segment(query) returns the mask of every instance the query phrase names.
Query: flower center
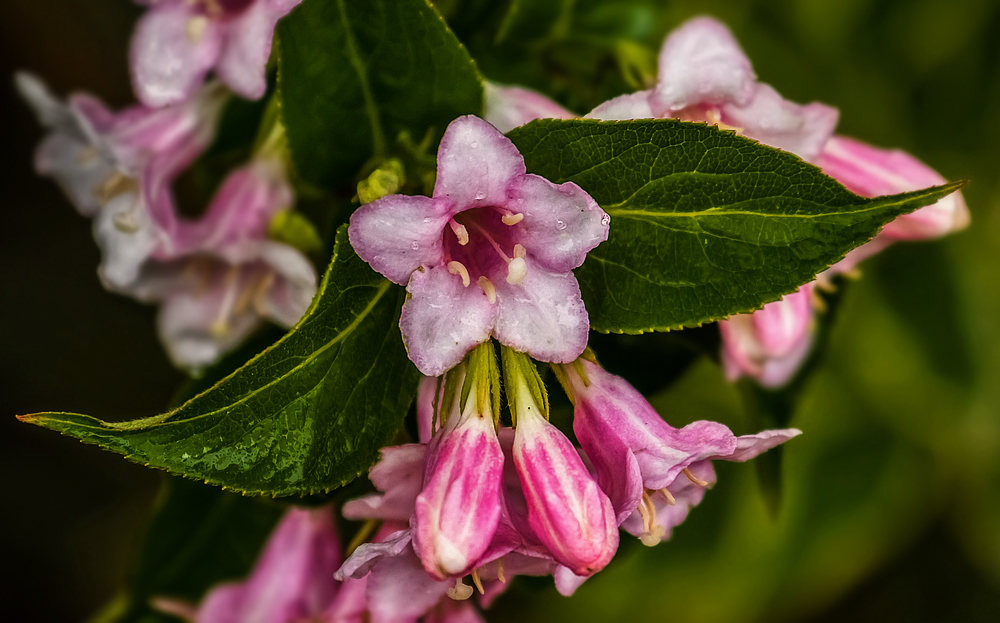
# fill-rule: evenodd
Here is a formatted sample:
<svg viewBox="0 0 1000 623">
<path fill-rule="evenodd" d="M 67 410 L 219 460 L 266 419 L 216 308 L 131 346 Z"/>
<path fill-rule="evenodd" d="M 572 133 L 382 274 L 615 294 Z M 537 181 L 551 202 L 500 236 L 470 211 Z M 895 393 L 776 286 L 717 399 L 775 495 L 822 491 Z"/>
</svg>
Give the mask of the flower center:
<svg viewBox="0 0 1000 623">
<path fill-rule="evenodd" d="M 463 286 L 468 287 L 474 282 L 483 289 L 492 304 L 496 299 L 496 291 L 492 279 L 504 277 L 508 284 L 517 285 L 523 282 L 527 275 L 526 249 L 515 241 L 516 227 L 523 218 L 523 214 L 510 212 L 498 208 L 488 207 L 468 210 L 449 220 L 449 227 L 444 231 L 443 238 L 446 265 L 450 273 L 462 280 Z"/>
</svg>

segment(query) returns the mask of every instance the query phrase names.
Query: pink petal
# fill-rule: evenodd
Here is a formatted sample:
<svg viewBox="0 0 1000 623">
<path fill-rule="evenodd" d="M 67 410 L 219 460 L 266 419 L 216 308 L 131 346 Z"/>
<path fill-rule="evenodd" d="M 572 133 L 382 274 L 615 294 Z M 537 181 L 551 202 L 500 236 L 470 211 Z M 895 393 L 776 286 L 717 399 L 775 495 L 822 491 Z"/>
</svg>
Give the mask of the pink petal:
<svg viewBox="0 0 1000 623">
<path fill-rule="evenodd" d="M 152 6 L 138 22 L 131 44 L 130 59 L 133 86 L 140 101 L 148 106 L 157 107 L 184 100 L 192 95 L 219 58 L 222 41 L 222 31 L 219 23 L 206 17 L 184 0 L 166 0 Z"/>
<path fill-rule="evenodd" d="M 287 329 L 295 325 L 308 309 L 317 291 L 317 277 L 315 269 L 310 261 L 296 249 L 281 243 L 265 241 L 260 243 L 256 253 L 266 269 L 274 274 L 274 281 L 259 301 L 260 307 L 256 309 L 262 316 Z"/>
<path fill-rule="evenodd" d="M 655 515 L 654 524 L 663 528 L 662 540 L 667 540 L 671 537 L 673 528 L 681 524 L 687 517 L 691 509 L 702 501 L 706 492 L 716 481 L 716 476 L 710 460 L 705 460 L 692 463 L 688 468 L 694 477 L 708 484 L 704 486 L 696 484 L 686 477 L 677 478 L 667 489 L 674 499 L 674 504 L 669 503 L 664 495 L 658 492 L 652 492 Z M 634 536 L 641 537 L 647 533 L 642 516 L 638 510 L 622 524 L 622 528 Z"/>
<path fill-rule="evenodd" d="M 597 107 L 584 117 L 589 118 L 609 121 L 614 120 L 648 119 L 657 117 L 652 110 L 650 101 L 653 94 L 653 90 L 648 90 L 619 96 L 605 102 Z"/>
<path fill-rule="evenodd" d="M 610 426 L 608 419 L 597 417 L 586 417 L 580 413 L 586 409 L 582 400 L 577 400 L 577 414 L 574 418 L 574 431 L 580 444 L 594 468 L 598 484 L 611 500 L 619 524 L 627 518 L 639 505 L 643 491 L 643 482 L 641 469 L 635 456 L 625 443 L 617 430 Z"/>
<path fill-rule="evenodd" d="M 99 274 L 106 287 L 114 290 L 123 291 L 131 287 L 139 278 L 144 263 L 158 249 L 167 244 L 167 234 L 152 221 L 143 196 L 139 189 L 135 188 L 118 194 L 104 205 L 95 216 L 93 223 L 93 235 L 103 254 Z"/>
<path fill-rule="evenodd" d="M 483 118 L 503 133 L 539 118 L 571 119 L 576 116 L 544 95 L 528 89 L 514 86 L 505 86 L 486 81 L 484 85 L 484 111 Z"/>
<path fill-rule="evenodd" d="M 411 296 L 404 304 L 400 321 L 401 332 L 410 358 L 420 371 L 427 376 L 437 376 L 459 363 L 468 351 L 489 338 L 499 305 L 491 304 L 483 290 L 473 283 L 465 287 L 460 276 L 451 274 L 442 266 L 436 266 L 428 270 L 417 270 L 412 273 L 407 289 Z"/>
<path fill-rule="evenodd" d="M 520 352 L 525 352 L 540 361 L 563 363 L 575 360 L 586 348 L 589 332 L 589 319 L 581 297 L 579 285 L 572 272 L 549 272 L 527 257 L 527 275 L 520 284 L 512 285 L 507 282 L 505 276 L 494 275 L 492 281 L 496 289 L 498 314 L 493 332 L 498 341 Z"/>
<path fill-rule="evenodd" d="M 798 345 L 808 334 L 813 317 L 812 297 L 815 281 L 802 286 L 799 290 L 787 295 L 780 300 L 768 304 L 752 314 L 757 339 L 764 351 L 776 357 L 784 356 Z"/>
<path fill-rule="evenodd" d="M 493 126 L 479 118 L 470 115 L 454 120 L 448 127 L 439 146 L 437 178 L 433 194 L 434 198 L 447 198 L 454 206 L 454 213 L 475 207 L 495 206 L 502 207 L 507 203 L 507 186 L 518 176 L 525 174 L 525 165 L 522 157 L 514 145 Z"/>
<path fill-rule="evenodd" d="M 900 150 L 882 150 L 847 137 L 834 136 L 827 143 L 816 164 L 826 173 L 857 194 L 868 197 L 900 193 L 946 183 L 945 179 L 921 161 Z M 955 192 L 932 205 L 924 207 L 910 214 L 901 216 L 885 226 L 879 236 L 895 240 L 919 240 L 938 237 L 965 228 L 969 222 L 969 213 L 961 192 Z"/>
<path fill-rule="evenodd" d="M 406 620 L 421 616 L 437 603 L 454 584 L 454 581 L 438 582 L 425 572 L 419 560 L 411 548 L 407 548 L 396 556 L 382 559 L 375 564 L 369 577 L 367 594 L 372 623 Z"/>
<path fill-rule="evenodd" d="M 511 212 L 523 214 L 523 219 L 511 227 L 511 238 L 517 240 L 526 248 L 532 259 L 548 270 L 556 272 L 567 272 L 582 265 L 588 252 L 607 239 L 609 230 L 610 218 L 585 191 L 571 181 L 557 185 L 539 176 L 525 175 L 514 182 L 509 189 L 510 200 L 506 206 Z"/>
<path fill-rule="evenodd" d="M 421 196 L 389 195 L 358 208 L 351 216 L 348 233 L 351 244 L 359 256 L 391 281 L 401 285 L 407 284 L 412 273 L 420 266 L 429 267 L 443 263 L 442 248 L 443 230 L 452 214 L 448 202 Z"/>
<path fill-rule="evenodd" d="M 750 62 L 726 26 L 709 17 L 699 17 L 690 20 L 672 32 L 665 41 L 659 56 L 659 73 L 653 101 L 658 116 L 671 116 L 673 112 L 695 105 L 716 105 L 726 103 L 741 105 L 747 104 L 752 96 L 756 78 Z"/>
<path fill-rule="evenodd" d="M 398 446 L 389 446 L 382 448 L 380 461 L 369 470 L 369 479 L 383 494 L 373 494 L 349 501 L 343 505 L 342 513 L 345 518 L 354 520 L 367 519 L 394 520 L 407 523 L 415 510 L 415 501 L 422 488 L 424 465 L 425 444 L 405 444 Z"/>
<path fill-rule="evenodd" d="M 225 25 L 225 40 L 218 63 L 217 70 L 220 79 L 232 90 L 243 97 L 254 100 L 263 96 L 266 90 L 266 68 L 270 55 L 276 22 L 299 4 L 302 0 L 257 0 Z"/>
<path fill-rule="evenodd" d="M 587 580 L 589 576 L 584 576 L 576 575 L 572 570 L 565 566 L 559 565 L 553 573 L 556 588 L 559 593 L 566 597 L 572 596 L 579 587 Z"/>
<path fill-rule="evenodd" d="M 472 600 L 460 601 L 456 601 L 449 599 L 441 599 L 436 607 L 432 608 L 421 620 L 424 623 L 486 623 L 482 617 L 472 604 Z"/>
<path fill-rule="evenodd" d="M 799 105 L 784 99 L 769 85 L 758 83 L 755 88 L 752 99 L 744 105 L 726 104 L 721 107 L 722 122 L 742 129 L 743 134 L 764 144 L 794 153 L 808 162 L 814 161 L 819 155 L 836 126 L 839 115 L 837 109 L 818 103 Z"/>
<path fill-rule="evenodd" d="M 333 575 L 336 580 L 343 581 L 348 578 L 360 579 L 368 574 L 376 563 L 382 560 L 386 560 L 398 557 L 405 552 L 410 552 L 419 567 L 419 560 L 412 554 L 411 539 L 411 531 L 407 529 L 394 532 L 377 542 L 372 542 L 361 544 Z M 426 576 L 421 567 L 420 574 Z"/>
<path fill-rule="evenodd" d="M 246 590 L 244 586 L 238 583 L 231 583 L 214 587 L 207 593 L 197 611 L 194 619 L 194 623 L 241 623 L 241 609 L 245 596 Z"/>
<path fill-rule="evenodd" d="M 82 142 L 68 134 L 54 133 L 44 139 L 35 152 L 35 169 L 38 174 L 53 178 L 58 184 L 78 212 L 84 216 L 93 217 L 100 211 L 102 205 L 97 190 L 116 173 L 116 169 L 112 163 L 96 154 L 92 146 Z"/>
<path fill-rule="evenodd" d="M 349 578 L 340 583 L 336 596 L 330 606 L 320 619 L 316 619 L 316 623 L 365 623 L 368 611 L 367 592 L 367 576 L 359 579 Z"/>
<path fill-rule="evenodd" d="M 780 429 L 778 430 L 768 430 L 752 435 L 745 435 L 737 438 L 737 447 L 734 453 L 727 456 L 719 456 L 714 458 L 730 461 L 741 462 L 748 460 L 801 434 L 799 429 Z"/>
</svg>

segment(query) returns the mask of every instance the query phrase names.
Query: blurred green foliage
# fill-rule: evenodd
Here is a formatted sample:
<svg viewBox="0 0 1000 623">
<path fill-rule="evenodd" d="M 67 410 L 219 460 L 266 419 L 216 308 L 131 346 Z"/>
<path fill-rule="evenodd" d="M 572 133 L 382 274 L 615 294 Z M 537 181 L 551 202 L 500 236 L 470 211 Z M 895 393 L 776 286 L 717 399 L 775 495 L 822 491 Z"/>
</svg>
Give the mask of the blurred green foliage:
<svg viewBox="0 0 1000 623">
<path fill-rule="evenodd" d="M 615 561 L 568 600 L 557 596 L 549 580 L 519 579 L 488 615 L 489 620 L 554 621 L 682 620 L 687 622 L 844 620 L 994 621 L 1000 611 L 1000 277 L 1000 37 L 1000 4 L 986 0 L 501 0 L 450 0 L 437 3 L 488 79 L 532 85 L 579 113 L 650 78 L 650 64 L 665 33 L 692 15 L 709 12 L 729 24 L 763 79 L 793 101 L 823 101 L 841 109 L 840 132 L 881 146 L 907 149 L 951 179 L 971 178 L 965 193 L 974 220 L 969 230 L 939 242 L 895 246 L 862 265 L 862 280 L 842 284 L 840 305 L 815 374 L 801 386 L 789 423 L 806 431 L 783 452 L 783 496 L 775 514 L 765 502 L 757 472 L 750 464 L 720 464 L 719 483 L 668 542 L 650 550 L 626 538 Z M 13 220 L 3 232 L 0 297 L 19 304 L 2 306 L 5 415 L 56 406 L 102 413 L 159 412 L 175 382 L 155 341 L 150 310 L 101 292 L 92 269 L 97 261 L 84 224 L 54 190 L 28 173 L 31 144 L 40 136 L 7 89 L 3 102 L 18 131 L 4 146 L 4 162 L 20 173 L 4 178 Z M 142 468 L 12 424 L 3 430 L 3 477 L 17 510 L 4 516 L 3 573 L 18 621 L 72 621 L 111 596 L 159 479 Z M 124 54 L 134 7 L 125 1 L 16 0 L 0 5 L 0 51 L 7 71 L 24 65 L 49 77 L 58 89 L 81 88 L 105 95 L 117 106 L 128 100 Z M 611 370 L 641 371 L 635 379 L 673 425 L 713 418 L 744 434 L 753 430 L 736 389 L 726 384 L 710 355 L 717 346 L 710 328 L 664 335 L 595 337 L 595 347 Z M 671 360 L 652 367 L 661 352 Z"/>
</svg>

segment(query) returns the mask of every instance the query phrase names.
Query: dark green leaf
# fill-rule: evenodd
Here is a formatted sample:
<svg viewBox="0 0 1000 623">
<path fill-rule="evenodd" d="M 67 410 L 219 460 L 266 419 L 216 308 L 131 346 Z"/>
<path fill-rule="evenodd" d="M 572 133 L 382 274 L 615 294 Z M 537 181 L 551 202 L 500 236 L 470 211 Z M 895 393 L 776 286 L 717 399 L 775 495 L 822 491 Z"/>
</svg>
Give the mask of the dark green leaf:
<svg viewBox="0 0 1000 623">
<path fill-rule="evenodd" d="M 254 494 L 301 495 L 331 490 L 362 474 L 377 458 L 378 449 L 389 441 L 398 428 L 414 396 L 419 375 L 406 356 L 398 328 L 398 313 L 405 292 L 375 273 L 355 253 L 346 240 L 346 226 L 338 232 L 335 255 L 312 306 L 294 330 L 223 381 L 174 410 L 158 416 L 121 423 L 106 423 L 89 416 L 67 413 L 41 413 L 20 418 L 123 454 L 129 459 L 230 489 Z"/>
<path fill-rule="evenodd" d="M 482 80 L 470 56 L 427 0 L 309 0 L 278 24 L 279 84 L 282 112 L 293 157 L 299 174 L 314 184 L 330 185 L 349 181 L 372 155 L 384 155 L 387 146 L 404 130 L 418 139 L 430 128 L 440 135 L 451 120 L 463 114 L 479 114 L 482 108 Z"/>
<path fill-rule="evenodd" d="M 588 120 L 538 120 L 508 133 L 525 157 L 528 170 L 558 183 L 573 181 L 589 192 L 613 219 L 609 239 L 591 252 L 577 274 L 593 328 L 603 332 L 639 333 L 697 326 L 735 314 L 753 311 L 807 283 L 853 248 L 872 238 L 887 221 L 937 200 L 962 186 L 960 182 L 906 194 L 870 199 L 855 196 L 819 170 L 794 156 L 711 126 L 666 119 L 611 122 Z"/>
</svg>

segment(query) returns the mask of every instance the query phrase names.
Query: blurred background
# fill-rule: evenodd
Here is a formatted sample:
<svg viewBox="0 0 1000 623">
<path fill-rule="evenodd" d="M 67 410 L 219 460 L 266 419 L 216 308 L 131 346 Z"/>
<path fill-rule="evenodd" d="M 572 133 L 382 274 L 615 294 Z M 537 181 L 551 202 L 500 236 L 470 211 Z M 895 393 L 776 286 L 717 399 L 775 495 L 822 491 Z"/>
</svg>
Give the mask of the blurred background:
<svg viewBox="0 0 1000 623">
<path fill-rule="evenodd" d="M 951 179 L 972 179 L 964 194 L 973 216 L 970 229 L 940 242 L 897 245 L 861 265 L 863 277 L 841 288 L 820 366 L 797 390 L 790 423 L 806 432 L 784 451 L 780 502 L 769 504 L 753 464 L 718 464 L 719 483 L 668 542 L 650 550 L 627 538 L 612 565 L 586 583 L 572 599 L 560 598 L 547 580 L 520 579 L 487 615 L 493 621 L 683 620 L 688 623 L 736 621 L 1000 621 L 1000 243 L 1000 4 L 989 0 L 543 1 L 509 12 L 511 1 L 449 0 L 437 4 L 490 80 L 529 84 L 582 114 L 608 97 L 636 89 L 667 31 L 694 14 L 710 13 L 730 25 L 762 79 L 792 101 L 823 101 L 841 109 L 840 132 L 880 146 L 906 149 Z M 0 514 L 0 576 L 6 620 L 28 623 L 82 621 L 109 601 L 135 569 L 129 557 L 141 545 L 162 476 L 114 455 L 15 421 L 14 414 L 63 409 L 118 421 L 162 412 L 186 379 L 170 366 L 155 336 L 154 309 L 102 291 L 95 272 L 99 257 L 87 220 L 79 217 L 52 182 L 35 177 L 30 161 L 42 132 L 10 86 L 12 71 L 25 68 L 44 77 L 59 94 L 81 89 L 98 95 L 115 108 L 131 103 L 125 52 L 138 8 L 126 0 L 7 0 L 0 5 L 0 103 L 5 227 L 0 228 L 0 477 L 6 501 Z M 712 359 L 662 336 L 597 337 L 609 368 L 627 374 L 637 361 L 647 371 L 640 381 L 661 413 L 676 427 L 700 418 L 718 420 L 742 434 L 759 428 Z M 232 563 L 236 569 L 252 562 L 252 551 Z M 682 353 L 664 365 L 662 352 Z"/>
</svg>

